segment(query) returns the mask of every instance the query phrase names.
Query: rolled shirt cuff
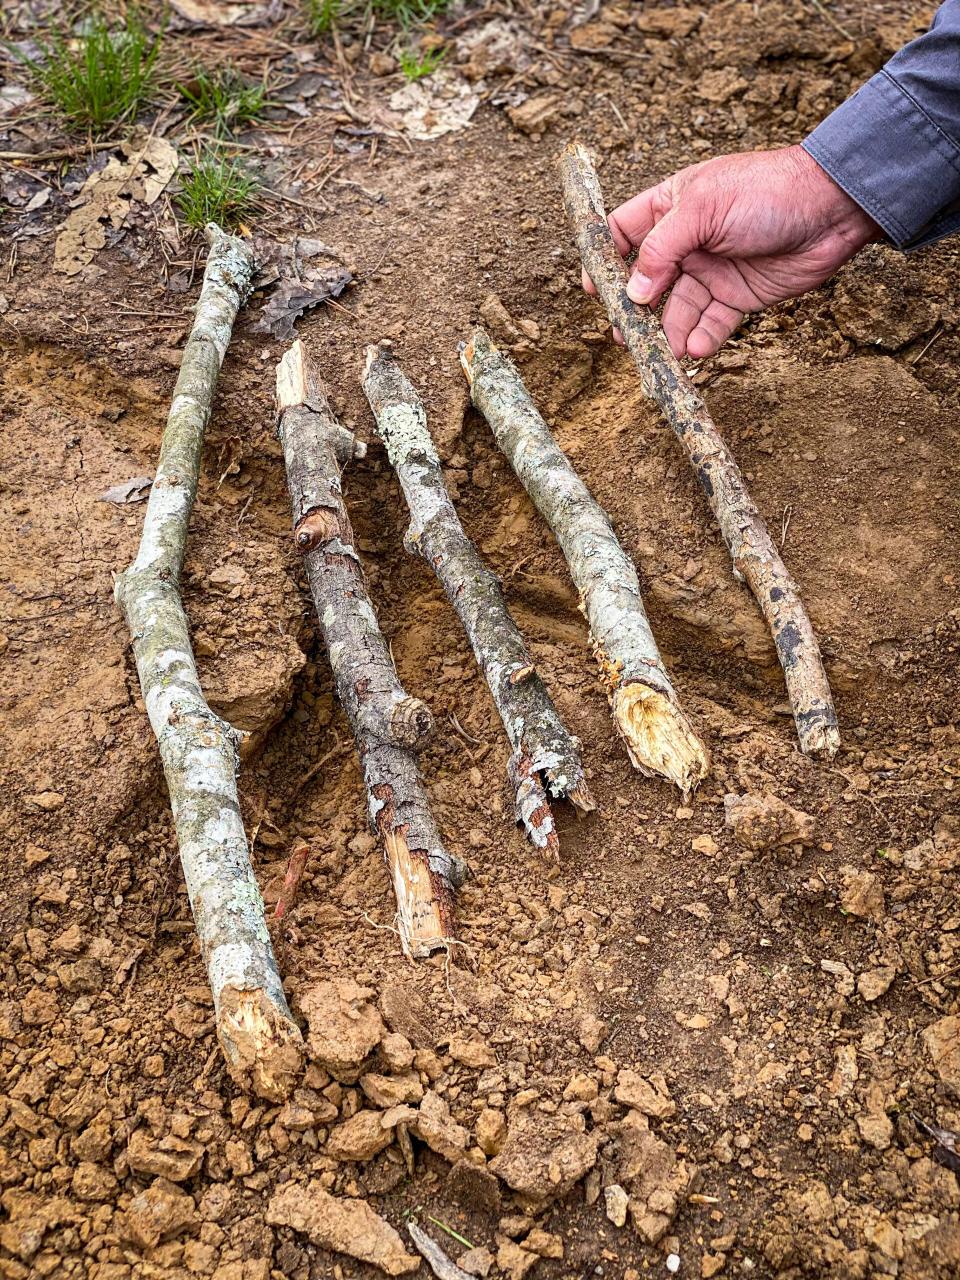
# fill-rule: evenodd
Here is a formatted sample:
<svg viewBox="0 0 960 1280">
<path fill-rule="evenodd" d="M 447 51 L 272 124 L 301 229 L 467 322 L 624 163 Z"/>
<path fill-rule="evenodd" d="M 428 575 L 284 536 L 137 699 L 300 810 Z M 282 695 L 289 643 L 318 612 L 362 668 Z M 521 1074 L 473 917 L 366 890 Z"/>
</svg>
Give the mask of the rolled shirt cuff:
<svg viewBox="0 0 960 1280">
<path fill-rule="evenodd" d="M 916 248 L 960 228 L 960 148 L 886 70 L 881 70 L 824 120 L 801 144 L 831 178 L 881 226 L 895 246 L 903 249 Z"/>
</svg>

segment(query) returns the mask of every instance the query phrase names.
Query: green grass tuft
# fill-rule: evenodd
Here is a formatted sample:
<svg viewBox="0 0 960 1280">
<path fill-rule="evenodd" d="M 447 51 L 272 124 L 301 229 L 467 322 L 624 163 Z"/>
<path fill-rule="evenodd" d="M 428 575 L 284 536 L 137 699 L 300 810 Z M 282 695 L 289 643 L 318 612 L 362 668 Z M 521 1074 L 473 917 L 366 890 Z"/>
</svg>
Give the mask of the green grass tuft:
<svg viewBox="0 0 960 1280">
<path fill-rule="evenodd" d="M 212 122 L 217 135 L 222 136 L 252 123 L 262 114 L 267 103 L 265 87 L 261 84 L 251 84 L 231 66 L 214 71 L 198 66 L 190 81 L 176 84 L 176 90 L 193 108 L 192 119 Z"/>
<path fill-rule="evenodd" d="M 309 32 L 315 37 L 323 36 L 329 32 L 344 13 L 345 9 L 345 0 L 306 0 L 305 7 L 305 15 Z"/>
<path fill-rule="evenodd" d="M 136 10 L 130 10 L 121 29 L 112 30 L 103 15 L 95 12 L 86 23 L 83 32 L 75 37 L 65 29 L 53 32 L 47 41 L 37 40 L 40 56 L 32 59 L 11 48 L 12 53 L 25 67 L 38 92 L 66 121 L 98 132 L 121 120 L 134 117 L 149 96 L 164 30 L 152 37 Z"/>
<path fill-rule="evenodd" d="M 319 37 L 328 33 L 340 19 L 369 12 L 389 21 L 394 21 L 406 29 L 429 21 L 450 7 L 451 0 L 304 0 L 304 12 L 308 28 L 313 36 Z"/>
<path fill-rule="evenodd" d="M 404 28 L 429 21 L 449 8 L 451 0 L 369 0 L 369 5 L 373 12 L 385 18 L 395 20 Z"/>
<path fill-rule="evenodd" d="M 445 53 L 444 49 L 434 49 L 426 51 L 420 51 L 408 48 L 400 50 L 397 55 L 397 60 L 403 74 L 408 82 L 418 81 L 433 73 L 444 60 Z"/>
<path fill-rule="evenodd" d="M 180 192 L 176 199 L 177 205 L 187 225 L 194 228 L 201 228 L 211 221 L 225 228 L 232 228 L 255 208 L 258 182 L 238 160 L 221 156 L 214 152 L 208 152 L 195 158 L 188 175 L 182 180 Z"/>
</svg>

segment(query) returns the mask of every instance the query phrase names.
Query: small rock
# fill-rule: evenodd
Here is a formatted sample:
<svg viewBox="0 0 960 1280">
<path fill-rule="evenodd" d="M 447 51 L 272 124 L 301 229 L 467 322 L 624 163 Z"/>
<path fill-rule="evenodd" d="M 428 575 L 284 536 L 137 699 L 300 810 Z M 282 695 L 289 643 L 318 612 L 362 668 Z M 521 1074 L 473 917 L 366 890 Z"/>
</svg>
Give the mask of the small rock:
<svg viewBox="0 0 960 1280">
<path fill-rule="evenodd" d="M 494 1264 L 494 1256 L 489 1250 L 483 1247 L 474 1247 L 461 1255 L 457 1260 L 457 1266 L 468 1274 L 479 1277 L 481 1280 L 485 1280 Z"/>
<path fill-rule="evenodd" d="M 722 1253 L 705 1253 L 701 1259 L 701 1276 L 703 1280 L 707 1280 L 723 1271 L 726 1264 L 726 1256 Z"/>
<path fill-rule="evenodd" d="M 496 1259 L 497 1267 L 508 1276 L 510 1280 L 522 1280 L 539 1260 L 537 1255 L 524 1249 L 512 1240 L 504 1239 L 499 1243 Z"/>
<path fill-rule="evenodd" d="M 493 1067 L 497 1065 L 496 1056 L 491 1047 L 481 1040 L 475 1038 L 458 1035 L 454 1035 L 450 1039 L 448 1048 L 450 1055 L 454 1060 L 468 1067 L 475 1068 Z"/>
<path fill-rule="evenodd" d="M 926 1027 L 922 1034 L 922 1038 L 935 1070 L 942 1081 L 956 1093 L 960 1093 L 960 1016 L 952 1015 L 940 1019 Z"/>
<path fill-rule="evenodd" d="M 599 1090 L 596 1080 L 592 1077 L 583 1073 L 574 1073 L 564 1090 L 563 1096 L 566 1101 L 592 1101 L 597 1098 Z"/>
<path fill-rule="evenodd" d="M 730 99 L 742 93 L 749 87 L 747 82 L 739 73 L 734 66 L 703 71 L 698 77 L 695 91 L 697 96 L 713 104 L 720 105 L 727 103 Z"/>
<path fill-rule="evenodd" d="M 384 1109 L 397 1105 L 418 1103 L 423 1098 L 423 1088 L 418 1074 L 414 1072 L 407 1072 L 401 1075 L 389 1076 L 372 1073 L 364 1074 L 360 1079 L 361 1089 L 375 1106 Z"/>
<path fill-rule="evenodd" d="M 29 1026 L 44 1026 L 56 1021 L 59 1015 L 59 1003 L 55 993 L 44 988 L 37 987 L 31 990 L 23 999 L 20 1006 L 21 1016 L 23 1023 Z"/>
<path fill-rule="evenodd" d="M 634 1227 L 647 1244 L 656 1244 L 664 1237 L 677 1212 L 680 1198 L 686 1193 L 695 1171 L 678 1158 L 670 1146 L 656 1137 L 649 1129 L 647 1119 L 636 1111 L 631 1111 L 620 1126 L 621 1146 L 620 1167 L 621 1181 L 630 1188 L 630 1212 Z"/>
<path fill-rule="evenodd" d="M 695 837 L 691 840 L 691 847 L 694 852 L 698 852 L 708 856 L 715 856 L 719 851 L 719 847 L 714 839 L 708 834 L 702 834 Z"/>
<path fill-rule="evenodd" d="M 875 873 L 845 865 L 841 870 L 844 886 L 840 896 L 840 907 L 848 913 L 859 918 L 881 919 L 885 910 L 884 892 L 879 878 Z"/>
<path fill-rule="evenodd" d="M 617 1101 L 654 1118 L 666 1118 L 676 1113 L 676 1106 L 670 1096 L 665 1079 L 662 1075 L 652 1076 L 649 1081 L 635 1071 L 627 1069 L 621 1069 L 618 1075 L 614 1096 Z"/>
<path fill-rule="evenodd" d="M 889 965 L 862 972 L 857 981 L 857 990 L 862 999 L 866 1002 L 872 1002 L 883 996 L 889 989 L 893 982 L 896 975 L 896 966 Z"/>
<path fill-rule="evenodd" d="M 529 98 L 518 106 L 508 108 L 507 114 L 511 122 L 521 133 L 540 135 L 559 112 L 565 100 L 559 94 L 545 93 Z"/>
<path fill-rule="evenodd" d="M 126 1212 L 127 1231 L 133 1242 L 141 1248 L 151 1249 L 160 1243 L 184 1233 L 198 1229 L 200 1220 L 193 1199 L 167 1180 L 158 1177 L 148 1188 L 138 1193 L 131 1201 Z"/>
<path fill-rule="evenodd" d="M 564 1255 L 563 1241 L 559 1235 L 548 1232 L 540 1228 L 534 1228 L 527 1235 L 523 1242 L 524 1248 L 536 1254 L 541 1257 L 553 1259 L 562 1259 Z"/>
<path fill-rule="evenodd" d="M 483 323 L 491 332 L 495 338 L 506 339 L 515 339 L 519 337 L 519 332 L 508 310 L 498 295 L 491 292 L 486 295 L 479 308 L 479 314 Z"/>
<path fill-rule="evenodd" d="M 453 1163 L 460 1159 L 466 1151 L 469 1141 L 468 1131 L 451 1118 L 449 1104 L 434 1091 L 426 1091 L 415 1119 L 410 1126 L 412 1133 L 438 1154 Z"/>
<path fill-rule="evenodd" d="M 564 1196 L 596 1163 L 600 1136 L 598 1131 L 587 1133 L 573 1125 L 574 1118 L 524 1110 L 510 1121 L 505 1142 L 500 1153 L 491 1163 L 490 1168 L 530 1205 L 539 1206 Z"/>
<path fill-rule="evenodd" d="M 393 1142 L 392 1130 L 383 1126 L 381 1113 L 364 1109 L 331 1130 L 325 1149 L 327 1154 L 336 1160 L 356 1162 L 370 1160 Z"/>
<path fill-rule="evenodd" d="M 61 793 L 51 790 L 46 790 L 38 793 L 25 795 L 24 800 L 27 804 L 46 812 L 52 812 L 61 808 L 65 802 L 65 796 Z"/>
<path fill-rule="evenodd" d="M 607 1030 L 605 1023 L 593 1013 L 587 1013 L 580 1020 L 578 1031 L 579 1042 L 586 1051 L 595 1055 L 606 1038 Z"/>
<path fill-rule="evenodd" d="M 475 1128 L 477 1142 L 481 1150 L 489 1157 L 497 1156 L 502 1148 L 507 1132 L 507 1127 L 504 1115 L 501 1111 L 490 1108 L 485 1108 L 478 1116 Z"/>
<path fill-rule="evenodd" d="M 380 77 L 389 76 L 397 70 L 396 60 L 387 53 L 379 51 L 375 51 L 370 54 L 368 63 L 371 74 Z"/>
<path fill-rule="evenodd" d="M 863 1141 L 877 1150 L 885 1150 L 891 1145 L 894 1129 L 893 1124 L 889 1117 L 883 1111 L 862 1113 L 856 1117 L 857 1128 Z"/>
<path fill-rule="evenodd" d="M 75 1168 L 71 1184 L 72 1193 L 78 1200 L 94 1202 L 109 1200 L 116 1194 L 119 1184 L 112 1172 L 89 1161 L 83 1161 Z"/>
<path fill-rule="evenodd" d="M 405 1072 L 414 1064 L 414 1050 L 409 1040 L 402 1034 L 395 1032 L 389 1032 L 381 1042 L 380 1051 L 386 1065 L 391 1072 Z"/>
<path fill-rule="evenodd" d="M 604 1188 L 605 1209 L 607 1218 L 617 1227 L 622 1227 L 626 1224 L 629 1201 L 627 1193 L 621 1185 L 614 1183 Z"/>
<path fill-rule="evenodd" d="M 195 1175 L 200 1169 L 205 1152 L 203 1145 L 196 1141 L 168 1135 L 159 1139 L 152 1138 L 148 1131 L 142 1128 L 134 1131 L 129 1140 L 127 1148 L 127 1160 L 131 1171 L 136 1174 L 164 1178 L 171 1182 L 181 1182 Z"/>
<path fill-rule="evenodd" d="M 787 804 L 771 794 L 755 794 L 747 793 L 743 795 L 729 794 L 724 797 L 725 823 L 742 847 L 758 852 L 782 845 L 800 844 L 807 845 L 812 844 L 815 822 L 812 816 Z"/>
<path fill-rule="evenodd" d="M 273 1226 L 286 1226 L 305 1234 L 313 1244 L 345 1254 L 378 1267 L 388 1275 L 394 1276 L 417 1271 L 421 1264 L 421 1258 L 407 1253 L 396 1230 L 361 1199 L 342 1199 L 329 1194 L 317 1180 L 305 1186 L 289 1183 L 273 1195 L 266 1208 L 266 1222 Z"/>
<path fill-rule="evenodd" d="M 309 1024 L 308 1051 L 310 1057 L 339 1081 L 349 1084 L 355 1083 L 386 1031 L 379 1012 L 370 1000 L 374 993 L 346 977 L 316 984 L 299 995 L 299 1006 Z"/>
</svg>

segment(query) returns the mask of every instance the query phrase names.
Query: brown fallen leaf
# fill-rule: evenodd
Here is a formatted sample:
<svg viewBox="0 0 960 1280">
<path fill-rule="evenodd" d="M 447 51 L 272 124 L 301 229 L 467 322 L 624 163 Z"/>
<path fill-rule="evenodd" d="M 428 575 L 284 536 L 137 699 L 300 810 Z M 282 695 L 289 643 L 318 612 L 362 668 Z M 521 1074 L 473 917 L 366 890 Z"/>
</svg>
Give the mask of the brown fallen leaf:
<svg viewBox="0 0 960 1280">
<path fill-rule="evenodd" d="M 233 26 L 244 27 L 266 25 L 279 19 L 283 10 L 283 0 L 195 0 L 171 0 L 171 7 L 189 26 L 216 27 Z"/>
<path fill-rule="evenodd" d="M 153 477 L 144 475 L 135 477 L 115 484 L 99 495 L 97 500 L 112 503 L 116 505 L 130 505 L 146 500 L 153 482 Z"/>
<path fill-rule="evenodd" d="M 302 313 L 330 300 L 340 296 L 353 279 L 352 275 L 345 267 L 329 266 L 310 270 L 301 280 L 290 279 L 281 281 L 262 310 L 260 318 L 253 327 L 255 332 L 268 333 L 279 340 L 288 341 L 295 336 L 294 322 Z"/>
</svg>

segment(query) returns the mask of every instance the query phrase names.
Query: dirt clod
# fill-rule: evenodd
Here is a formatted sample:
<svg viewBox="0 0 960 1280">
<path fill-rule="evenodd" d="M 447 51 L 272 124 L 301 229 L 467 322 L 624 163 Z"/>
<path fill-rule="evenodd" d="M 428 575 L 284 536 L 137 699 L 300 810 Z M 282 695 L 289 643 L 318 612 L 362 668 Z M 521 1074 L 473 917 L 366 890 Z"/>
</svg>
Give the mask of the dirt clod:
<svg viewBox="0 0 960 1280">
<path fill-rule="evenodd" d="M 290 1227 L 306 1236 L 315 1244 L 372 1264 L 391 1276 L 413 1272 L 419 1268 L 422 1259 L 406 1252 L 399 1234 L 363 1200 L 349 1200 L 333 1196 L 315 1181 L 303 1186 L 288 1184 L 271 1198 L 266 1208 L 266 1221 L 273 1225 Z"/>
</svg>

